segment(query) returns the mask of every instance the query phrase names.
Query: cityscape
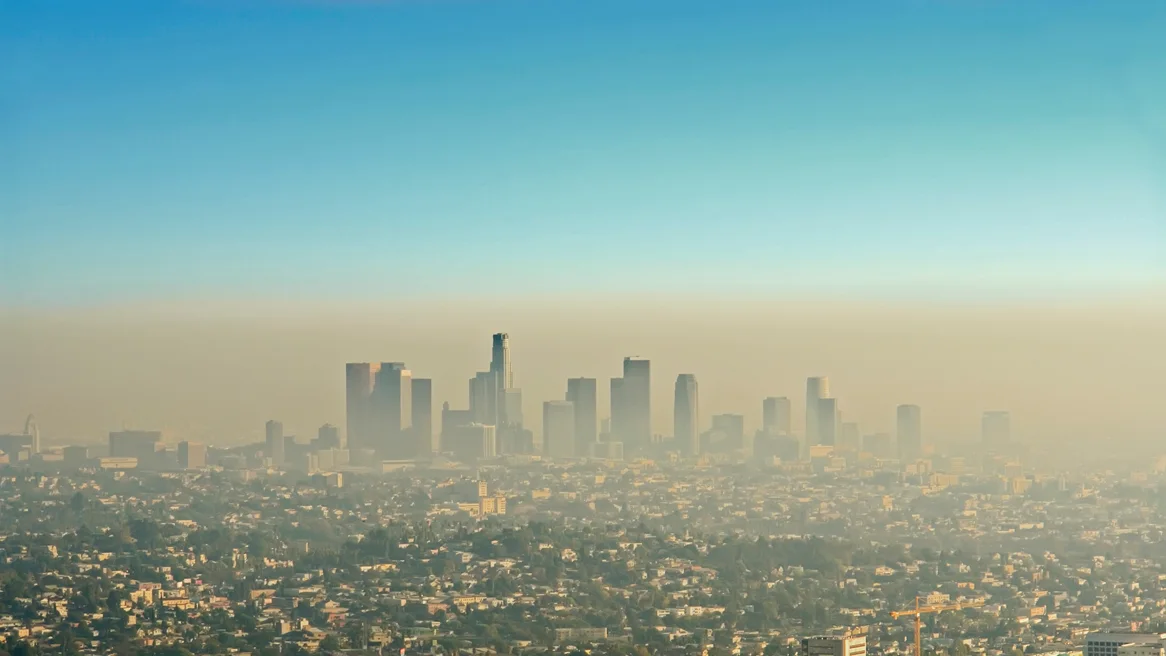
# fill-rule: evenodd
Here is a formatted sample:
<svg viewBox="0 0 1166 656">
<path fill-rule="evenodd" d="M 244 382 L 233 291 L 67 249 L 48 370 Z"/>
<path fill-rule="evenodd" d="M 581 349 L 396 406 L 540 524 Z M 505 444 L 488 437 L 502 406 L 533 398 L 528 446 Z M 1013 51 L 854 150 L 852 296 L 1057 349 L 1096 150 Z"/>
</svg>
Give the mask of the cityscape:
<svg viewBox="0 0 1166 656">
<path fill-rule="evenodd" d="M 1166 0 L 0 0 L 0 656 L 1166 656 Z"/>
<path fill-rule="evenodd" d="M 509 333 L 493 334 L 488 368 L 468 379 L 467 407 L 454 409 L 447 400 L 435 414 L 432 379 L 415 378 L 404 362 L 352 363 L 345 364 L 345 428 L 325 422 L 310 441 L 285 434 L 283 423 L 276 418 L 266 422 L 260 460 L 238 460 L 234 449 L 217 449 L 231 466 L 261 465 L 307 473 L 351 469 L 381 472 L 420 465 L 436 458 L 469 465 L 511 456 L 536 456 L 549 459 L 648 460 L 693 461 L 699 463 L 755 462 L 765 466 L 806 462 L 815 472 L 834 471 L 855 465 L 859 457 L 894 461 L 922 474 L 928 468 L 919 461 L 934 454 L 933 446 L 925 440 L 921 407 L 907 403 L 895 407 L 895 433 L 862 434 L 857 422 L 846 421 L 826 377 L 809 377 L 806 382 L 803 431 L 794 431 L 791 397 L 771 397 L 761 400 L 761 428 L 747 435 L 743 414 L 714 414 L 702 425 L 698 379 L 691 373 L 676 376 L 672 435 L 663 435 L 652 427 L 650 359 L 626 356 L 622 362 L 623 376 L 610 379 L 610 407 L 605 415 L 598 407 L 598 379 L 581 377 L 566 379 L 564 399 L 543 400 L 539 438 L 524 420 L 522 390 L 515 386 Z M 45 463 L 94 464 L 106 470 L 142 467 L 158 470 L 195 469 L 208 465 L 208 445 L 187 440 L 167 445 L 160 430 L 124 430 L 110 432 L 107 452 L 98 454 L 85 445 L 68 446 L 42 453 L 39 428 L 31 414 L 22 433 L 0 435 L 0 464 L 36 461 Z M 1001 457 L 1021 455 L 1023 445 L 1012 440 L 1010 412 L 995 410 L 982 412 L 980 451 Z M 954 474 L 964 471 L 957 456 Z"/>
</svg>

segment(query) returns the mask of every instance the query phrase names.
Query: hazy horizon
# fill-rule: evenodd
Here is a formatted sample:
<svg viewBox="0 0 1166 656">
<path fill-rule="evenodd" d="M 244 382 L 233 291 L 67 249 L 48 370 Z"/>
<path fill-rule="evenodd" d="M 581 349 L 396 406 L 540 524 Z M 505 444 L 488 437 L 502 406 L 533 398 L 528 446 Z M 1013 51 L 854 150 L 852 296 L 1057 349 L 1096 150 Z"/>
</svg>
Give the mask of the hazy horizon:
<svg viewBox="0 0 1166 656">
<path fill-rule="evenodd" d="M 699 382 L 701 423 L 706 429 L 712 413 L 744 413 L 749 430 L 759 426 L 761 402 L 765 396 L 789 396 L 793 405 L 795 430 L 801 432 L 806 376 L 827 375 L 845 421 L 857 421 L 863 433 L 893 432 L 896 404 L 920 404 L 927 438 L 946 442 L 978 439 L 982 410 L 1011 410 L 1016 438 L 1030 442 L 1102 440 L 1141 444 L 1163 436 L 1154 412 L 1166 372 L 1166 351 L 1158 344 L 1166 329 L 1166 312 L 1144 303 L 932 304 L 691 299 L 691 305 L 674 302 L 549 303 L 545 299 L 528 305 L 477 301 L 389 301 L 383 304 L 184 304 L 5 311 L 0 336 L 0 433 L 20 429 L 26 414 L 35 413 L 47 442 L 103 442 L 108 431 L 126 427 L 165 430 L 168 440 L 190 439 L 225 445 L 261 440 L 264 420 L 283 420 L 288 433 L 308 439 L 322 423 L 344 425 L 344 363 L 359 361 L 404 361 L 417 377 L 433 378 L 435 414 L 445 400 L 455 408 L 466 408 L 466 380 L 488 366 L 490 333 L 506 331 L 511 337 L 516 386 L 523 388 L 526 425 L 539 434 L 542 400 L 562 399 L 569 376 L 599 378 L 599 416 L 608 416 L 607 379 L 619 375 L 623 356 L 636 355 L 652 359 L 653 432 L 672 434 L 672 387 L 678 373 L 695 373 Z"/>
</svg>

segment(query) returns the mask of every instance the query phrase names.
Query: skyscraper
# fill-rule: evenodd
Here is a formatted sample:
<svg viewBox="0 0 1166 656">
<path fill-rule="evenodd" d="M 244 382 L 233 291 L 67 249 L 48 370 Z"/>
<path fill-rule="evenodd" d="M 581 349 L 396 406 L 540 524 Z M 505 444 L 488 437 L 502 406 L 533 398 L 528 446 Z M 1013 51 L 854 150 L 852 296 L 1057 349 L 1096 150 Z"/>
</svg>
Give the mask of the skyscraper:
<svg viewBox="0 0 1166 656">
<path fill-rule="evenodd" d="M 378 363 L 347 363 L 346 368 L 346 438 L 342 445 L 354 450 L 375 448 L 376 440 L 373 419 L 372 395 L 375 388 L 376 376 L 382 365 Z"/>
<path fill-rule="evenodd" d="M 469 382 L 470 409 L 473 414 L 475 422 L 485 425 L 497 426 L 499 422 L 499 403 L 502 398 L 499 392 L 498 377 L 496 373 L 491 371 L 477 373 Z"/>
<path fill-rule="evenodd" d="M 390 459 L 408 459 L 417 455 L 408 435 L 411 424 L 412 396 L 411 372 L 401 363 L 383 363 L 376 375 L 375 386 L 371 396 L 375 443 L 370 447 L 383 457 Z"/>
<path fill-rule="evenodd" d="M 264 455 L 271 460 L 272 465 L 276 467 L 282 467 L 285 463 L 285 443 L 283 426 L 281 422 L 274 420 L 270 420 L 266 422 L 265 428 L 266 438 Z"/>
<path fill-rule="evenodd" d="M 608 441 L 622 441 L 627 432 L 628 414 L 626 410 L 625 389 L 625 379 L 621 377 L 610 379 L 610 416 L 608 420 Z"/>
<path fill-rule="evenodd" d="M 206 460 L 207 448 L 205 444 L 187 441 L 183 441 L 178 443 L 177 452 L 177 458 L 179 467 L 183 469 L 201 469 L 207 466 Z"/>
<path fill-rule="evenodd" d="M 981 426 L 982 440 L 985 446 L 994 447 L 1008 445 L 1011 440 L 1011 424 L 1010 413 L 1006 411 L 989 411 L 983 413 Z"/>
<path fill-rule="evenodd" d="M 694 374 L 679 374 L 675 383 L 674 406 L 674 436 L 676 448 L 690 455 L 700 455 L 699 404 L 698 385 Z"/>
<path fill-rule="evenodd" d="M 633 357 L 625 357 L 623 365 L 623 384 L 621 404 L 626 415 L 625 434 L 619 436 L 625 444 L 625 450 L 631 453 L 643 452 L 650 444 L 652 439 L 651 418 L 651 406 L 650 361 Z"/>
<path fill-rule="evenodd" d="M 511 423 L 510 419 L 506 416 L 505 391 L 514 388 L 509 339 L 508 333 L 497 333 L 492 336 L 491 362 L 488 372 L 493 375 L 493 382 L 496 388 L 495 395 L 495 408 L 497 425 L 505 426 Z"/>
<path fill-rule="evenodd" d="M 807 379 L 806 406 L 806 427 L 804 443 L 807 447 L 823 443 L 819 432 L 819 417 L 820 399 L 830 397 L 828 377 L 812 377 Z"/>
<path fill-rule="evenodd" d="M 566 400 L 572 403 L 574 408 L 575 427 L 576 455 L 581 458 L 590 455 L 593 445 L 598 441 L 597 410 L 597 381 L 593 378 L 571 378 L 567 383 Z"/>
<path fill-rule="evenodd" d="M 574 407 L 570 401 L 546 401 L 543 405 L 543 441 L 544 451 L 550 458 L 571 458 L 581 454 L 576 454 L 575 418 Z"/>
<path fill-rule="evenodd" d="M 791 403 L 787 397 L 769 397 L 763 400 L 763 418 L 762 431 L 771 434 L 789 434 L 792 426 L 791 417 Z"/>
<path fill-rule="evenodd" d="M 923 452 L 923 445 L 921 415 L 921 408 L 917 405 L 906 404 L 897 406 L 896 417 L 896 429 L 899 454 L 901 460 L 914 460 L 920 458 Z"/>
<path fill-rule="evenodd" d="M 816 425 L 818 438 L 817 445 L 836 446 L 839 426 L 837 400 L 833 398 L 818 398 Z"/>
<path fill-rule="evenodd" d="M 414 378 L 411 382 L 411 412 L 412 438 L 415 455 L 419 457 L 429 456 L 433 449 L 433 420 L 432 379 Z"/>
<path fill-rule="evenodd" d="M 317 436 L 314 447 L 317 449 L 337 449 L 341 448 L 341 443 L 339 429 L 331 424 L 324 424 L 318 429 Z"/>
</svg>

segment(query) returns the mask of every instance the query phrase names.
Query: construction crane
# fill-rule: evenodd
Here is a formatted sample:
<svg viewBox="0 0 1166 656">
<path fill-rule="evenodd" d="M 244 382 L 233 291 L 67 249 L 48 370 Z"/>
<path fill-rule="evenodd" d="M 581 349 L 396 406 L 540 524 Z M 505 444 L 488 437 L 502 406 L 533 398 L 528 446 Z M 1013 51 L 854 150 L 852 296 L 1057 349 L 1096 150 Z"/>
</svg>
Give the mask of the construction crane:
<svg viewBox="0 0 1166 656">
<path fill-rule="evenodd" d="M 914 617 L 914 634 L 915 656 L 922 656 L 921 649 L 921 616 L 925 614 L 937 613 L 948 610 L 960 610 L 966 608 L 983 606 L 983 601 L 974 601 L 960 602 L 949 604 L 920 606 L 920 600 L 917 595 L 914 608 L 902 611 L 891 611 L 891 618 L 896 619 L 904 617 Z"/>
</svg>

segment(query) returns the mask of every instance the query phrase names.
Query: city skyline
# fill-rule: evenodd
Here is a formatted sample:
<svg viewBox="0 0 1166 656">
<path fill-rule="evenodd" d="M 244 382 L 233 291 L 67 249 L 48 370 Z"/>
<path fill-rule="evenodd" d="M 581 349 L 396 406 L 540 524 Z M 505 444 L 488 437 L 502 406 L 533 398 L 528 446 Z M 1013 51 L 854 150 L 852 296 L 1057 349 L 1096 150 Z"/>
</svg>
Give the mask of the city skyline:
<svg viewBox="0 0 1166 656">
<path fill-rule="evenodd" d="M 519 311 L 508 321 L 468 308 L 466 328 L 411 330 L 371 313 L 334 313 L 325 325 L 306 315 L 282 314 L 275 331 L 267 321 L 240 316 L 230 321 L 165 314 L 146 320 L 93 313 L 75 324 L 45 324 L 40 330 L 64 348 L 28 347 L 8 352 L 14 367 L 0 371 L 11 393 L 0 397 L 0 418 L 6 431 L 18 433 L 28 412 L 36 413 L 46 443 L 100 442 L 105 432 L 124 426 L 164 429 L 171 438 L 212 443 L 262 439 L 261 421 L 280 416 L 294 433 L 310 436 L 322 422 L 344 423 L 344 388 L 334 386 L 336 362 L 380 352 L 424 364 L 417 375 L 433 379 L 433 408 L 450 399 L 459 408 L 473 363 L 488 359 L 482 336 L 502 324 L 521 337 L 515 356 L 527 393 L 522 404 L 537 433 L 542 400 L 562 398 L 565 379 L 582 375 L 599 380 L 599 419 L 608 414 L 608 378 L 619 376 L 620 353 L 635 353 L 660 336 L 651 358 L 660 373 L 652 377 L 653 423 L 658 433 L 670 431 L 674 376 L 691 370 L 701 379 L 703 416 L 725 411 L 745 414 L 752 428 L 760 422 L 760 399 L 777 395 L 793 399 L 793 427 L 801 433 L 804 377 L 829 371 L 845 412 L 867 432 L 895 432 L 894 407 L 909 401 L 927 408 L 929 432 L 936 440 L 979 441 L 981 411 L 1008 407 L 1028 440 L 1085 440 L 1100 433 L 1143 444 L 1158 434 L 1151 420 L 1137 409 L 1152 401 L 1150 381 L 1166 367 L 1165 356 L 1151 346 L 1165 323 L 1153 315 L 1052 307 L 983 309 L 893 310 L 815 308 L 791 303 L 787 310 L 766 313 L 747 306 L 725 305 L 705 318 L 677 320 L 668 306 L 620 313 L 643 319 L 620 330 L 604 326 L 604 309 L 581 307 L 594 318 L 572 324 L 534 320 Z M 153 366 L 182 369 L 188 375 L 166 387 L 148 385 Z M 165 345 L 186 335 L 216 334 L 213 344 L 175 351 Z M 733 342 L 710 345 L 703 336 L 720 329 L 721 317 L 737 322 Z M 422 306 L 402 306 L 423 325 L 435 326 L 448 319 Z M 43 376 L 54 368 L 77 362 L 90 363 L 71 378 Z M 1132 382 L 1117 396 L 1105 390 L 1100 383 L 1117 375 Z M 0 324 L 0 333 L 17 336 L 37 323 Z M 1128 364 L 1137 360 L 1148 379 L 1131 378 Z M 784 334 L 780 344 L 763 337 L 771 325 Z M 178 402 L 191 398 L 205 399 L 197 411 Z M 882 331 L 903 325 L 902 335 Z M 295 360 L 284 358 L 285 350 L 299 353 Z M 1041 379 L 1047 369 L 1059 375 Z M 791 323 L 791 311 L 803 317 Z"/>
</svg>

